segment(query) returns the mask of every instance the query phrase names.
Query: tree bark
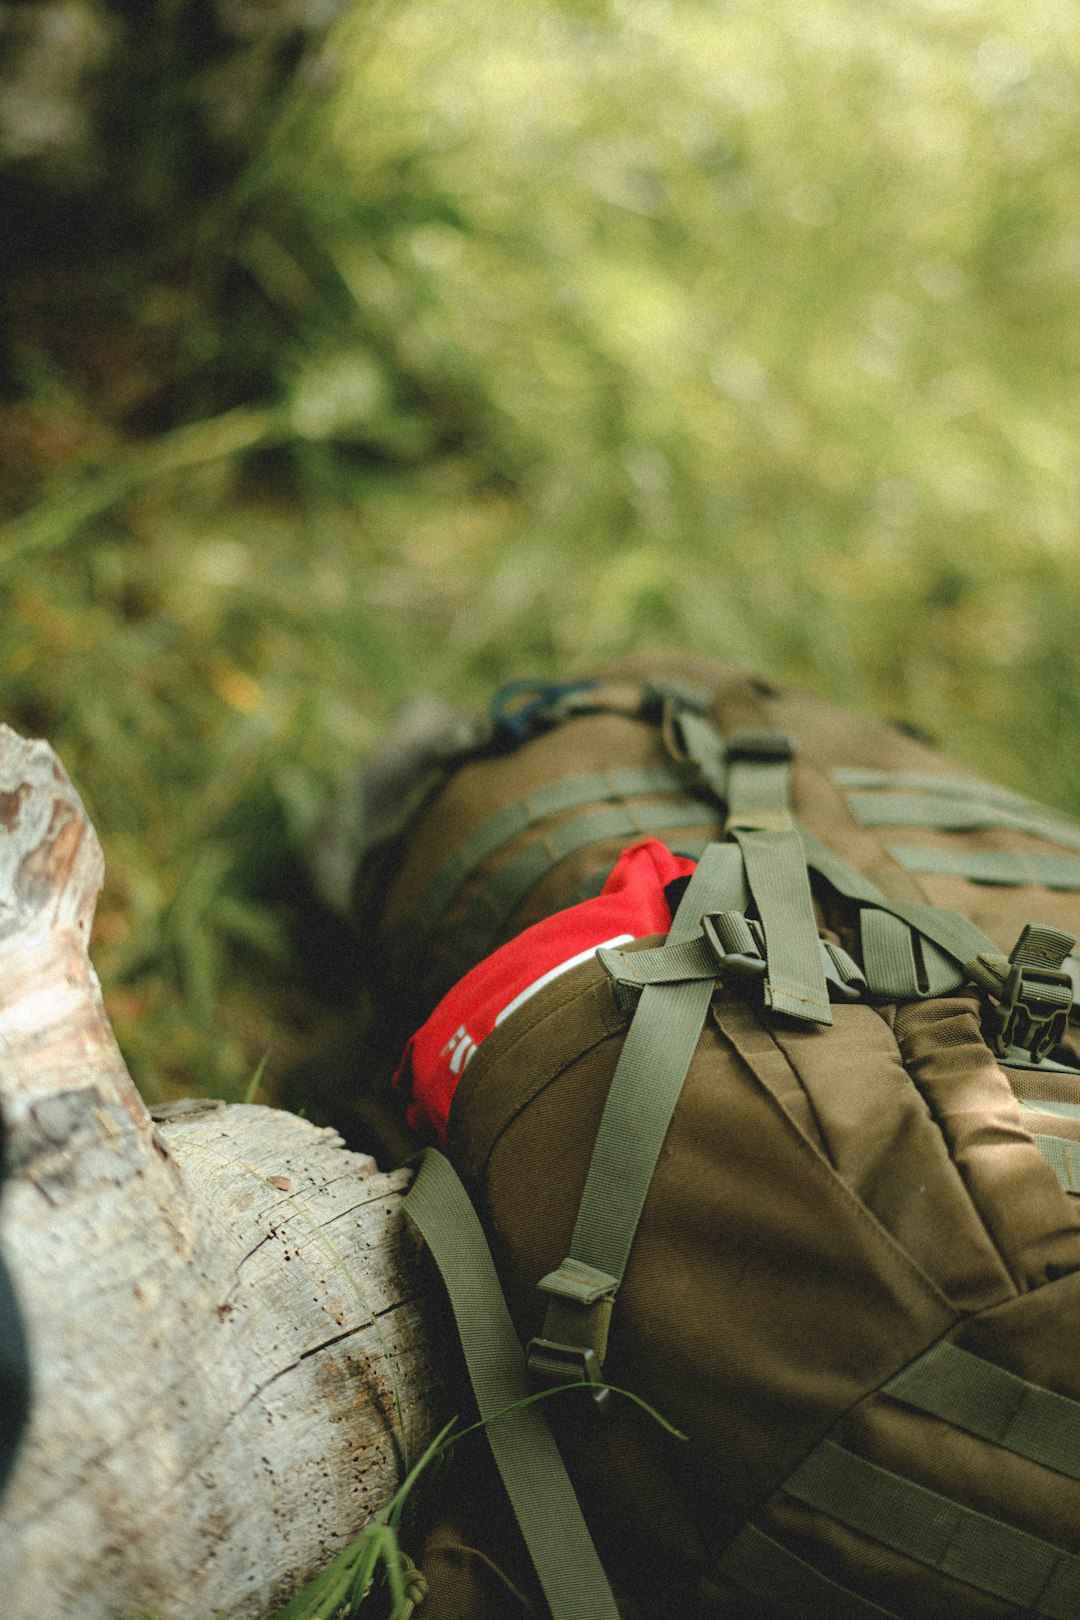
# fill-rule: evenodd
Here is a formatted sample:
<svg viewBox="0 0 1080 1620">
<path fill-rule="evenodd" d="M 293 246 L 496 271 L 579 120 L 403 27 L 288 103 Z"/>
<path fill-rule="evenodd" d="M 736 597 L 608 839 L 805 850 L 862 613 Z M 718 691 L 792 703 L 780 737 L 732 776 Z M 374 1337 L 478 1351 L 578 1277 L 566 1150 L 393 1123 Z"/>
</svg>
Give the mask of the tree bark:
<svg viewBox="0 0 1080 1620">
<path fill-rule="evenodd" d="M 417 1251 L 400 1204 L 408 1172 L 380 1174 L 372 1158 L 345 1150 L 337 1134 L 275 1109 L 191 1101 L 150 1114 L 135 1091 L 111 1032 L 86 947 L 103 868 L 100 845 L 52 751 L 0 727 L 0 1101 L 8 1133 L 8 1178 L 0 1202 L 0 1241 L 25 1318 L 35 1387 L 31 1421 L 0 1511 L 0 1587 L 8 1620 L 63 1614 L 66 1620 L 258 1620 L 274 1614 L 385 1502 L 445 1411 L 423 1305 Z"/>
</svg>

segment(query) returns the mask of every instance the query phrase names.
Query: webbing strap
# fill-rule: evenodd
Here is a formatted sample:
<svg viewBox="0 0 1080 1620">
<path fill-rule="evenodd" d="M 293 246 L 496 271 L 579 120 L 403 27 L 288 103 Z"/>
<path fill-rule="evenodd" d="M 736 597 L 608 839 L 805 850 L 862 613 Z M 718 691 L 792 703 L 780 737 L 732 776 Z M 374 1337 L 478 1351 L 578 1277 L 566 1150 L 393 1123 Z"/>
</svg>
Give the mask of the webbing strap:
<svg viewBox="0 0 1080 1620">
<path fill-rule="evenodd" d="M 976 925 L 959 913 L 925 904 L 889 901 L 887 908 L 915 928 L 922 936 L 938 946 L 958 964 L 962 964 L 986 950 L 998 955 L 995 947 Z"/>
<path fill-rule="evenodd" d="M 1033 1139 L 1038 1150 L 1050 1166 L 1064 1191 L 1071 1194 L 1080 1196 L 1080 1142 L 1052 1135 L 1037 1133 Z"/>
<path fill-rule="evenodd" d="M 797 1613 L 820 1616 L 827 1620 L 898 1620 L 897 1614 L 842 1586 L 753 1525 L 748 1525 L 734 1539 L 719 1560 L 720 1571 L 753 1595 L 787 1606 Z"/>
<path fill-rule="evenodd" d="M 882 1387 L 882 1393 L 994 1443 L 1011 1452 L 1080 1481 L 1080 1402 L 1027 1380 L 952 1343 L 941 1341 L 925 1352 Z M 1080 1152 L 1080 1143 L 1070 1143 L 1071 1147 Z"/>
<path fill-rule="evenodd" d="M 898 1000 L 920 998 L 945 994 L 966 982 L 967 973 L 928 939 L 919 935 L 910 925 L 891 912 L 877 907 L 864 906 L 859 915 L 863 970 L 872 993 Z"/>
<path fill-rule="evenodd" d="M 506 1412 L 532 1393 L 520 1346 L 501 1289 L 484 1233 L 466 1192 L 448 1160 L 433 1149 L 426 1150 L 403 1205 L 432 1254 L 448 1293 L 480 1416 L 486 1421 L 484 1431 L 554 1620 L 618 1620 L 618 1610 L 568 1476 L 543 1413 L 535 1403 Z"/>
<path fill-rule="evenodd" d="M 1080 891 L 1080 859 L 1075 857 L 1016 851 L 950 851 L 922 846 L 889 844 L 889 853 L 908 870 L 918 875 L 958 876 L 975 883 L 1014 887 L 1035 886 L 1070 892 Z"/>
<path fill-rule="evenodd" d="M 765 1002 L 773 1011 L 826 1026 L 833 1023 L 820 953 L 819 938 L 805 859 L 796 831 L 737 830 L 732 834 L 743 852 L 748 883 L 765 932 L 767 968 Z"/>
<path fill-rule="evenodd" d="M 550 1298 L 541 1339 L 545 1347 L 586 1348 L 595 1356 L 597 1372 L 602 1364 L 613 1301 L 622 1279 L 659 1155 L 704 1023 L 715 981 L 711 978 L 645 986 L 627 1032 L 605 1104 L 566 1261 L 538 1285 Z M 709 845 L 691 877 L 672 923 L 669 940 L 675 946 L 694 937 L 703 914 L 735 908 L 743 893 L 742 860 L 736 845 Z"/>
<path fill-rule="evenodd" d="M 646 985 L 674 983 L 687 980 L 716 979 L 719 969 L 717 954 L 704 934 L 699 934 L 690 940 L 667 943 L 650 949 L 624 954 L 615 949 L 601 948 L 595 953 L 599 962 L 616 982 L 642 987 Z"/>
<path fill-rule="evenodd" d="M 673 720 L 687 757 L 697 768 L 703 783 L 719 802 L 726 800 L 728 790 L 727 751 L 723 737 L 710 720 L 684 709 L 675 713 Z"/>
<path fill-rule="evenodd" d="M 1053 819 L 1050 812 L 1039 814 L 998 805 L 982 804 L 936 794 L 912 795 L 883 792 L 875 794 L 852 793 L 848 795 L 849 806 L 862 825 L 872 828 L 883 826 L 927 827 L 943 831 L 971 831 L 993 828 L 1009 828 L 1071 848 L 1080 849 L 1080 826 Z"/>
<path fill-rule="evenodd" d="M 728 741 L 728 815 L 725 829 L 742 849 L 748 883 L 765 935 L 767 967 L 764 1004 L 774 1011 L 818 1024 L 832 1023 L 805 854 L 791 812 L 791 762 L 793 748 L 788 738 L 771 734 L 740 733 Z"/>
<path fill-rule="evenodd" d="M 1022 1098 L 1017 1100 L 1022 1111 L 1038 1112 L 1067 1119 L 1080 1119 L 1080 1104 L 1048 1099 L 1026 1099 Z M 1067 1071 L 1075 1075 L 1075 1069 Z"/>
<path fill-rule="evenodd" d="M 534 887 L 555 864 L 591 844 L 611 839 L 633 840 L 662 829 L 697 826 L 710 821 L 710 813 L 698 800 L 646 800 L 632 806 L 615 805 L 594 810 L 551 828 L 494 873 L 456 924 L 430 973 L 430 985 L 451 984 L 495 947 L 506 923 Z"/>
<path fill-rule="evenodd" d="M 999 786 L 978 780 L 947 778 L 928 773 L 899 772 L 895 773 L 863 768 L 838 768 L 831 773 L 833 781 L 843 789 L 883 789 L 897 791 L 927 792 L 945 797 L 1027 811 L 1036 810 L 1051 816 L 1055 813 L 1029 797 Z"/>
<path fill-rule="evenodd" d="M 797 828 L 809 867 L 826 879 L 837 892 L 847 898 L 886 907 L 891 904 L 872 880 L 849 865 L 818 840 L 800 823 Z"/>
<path fill-rule="evenodd" d="M 1080 1610 L 1080 1558 L 1054 1544 L 973 1509 L 866 1460 L 826 1439 L 805 1459 L 783 1485 L 784 1492 L 902 1554 L 961 1582 L 1056 1620 L 1075 1620 Z"/>
<path fill-rule="evenodd" d="M 407 931 L 410 938 L 402 940 L 401 949 L 409 952 L 434 926 L 467 881 L 489 857 L 522 832 L 553 815 L 590 804 L 616 803 L 625 799 L 687 790 L 687 775 L 668 765 L 607 770 L 546 785 L 496 812 L 473 831 L 435 873 L 417 904 L 414 922 Z"/>
<path fill-rule="evenodd" d="M 800 825 L 798 830 L 811 869 L 821 875 L 841 896 L 877 906 L 906 922 L 943 951 L 956 964 L 962 965 L 983 952 L 999 954 L 992 941 L 965 916 L 942 907 L 887 899 L 867 877 L 851 868 Z"/>
<path fill-rule="evenodd" d="M 919 997 L 919 975 L 914 952 L 913 934 L 909 926 L 890 912 L 868 905 L 860 912 L 860 937 L 863 967 L 868 983 L 876 993 L 899 1001 Z"/>
</svg>

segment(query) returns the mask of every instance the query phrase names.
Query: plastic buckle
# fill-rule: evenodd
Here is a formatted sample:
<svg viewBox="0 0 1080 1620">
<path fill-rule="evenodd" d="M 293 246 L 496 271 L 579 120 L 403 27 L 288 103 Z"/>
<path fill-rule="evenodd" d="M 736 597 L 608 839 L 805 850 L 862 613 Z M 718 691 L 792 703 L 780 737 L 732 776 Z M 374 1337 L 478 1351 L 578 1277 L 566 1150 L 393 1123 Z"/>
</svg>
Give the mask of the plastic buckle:
<svg viewBox="0 0 1080 1620">
<path fill-rule="evenodd" d="M 764 936 L 760 923 L 737 911 L 703 914 L 701 921 L 703 934 L 713 952 L 722 973 L 743 978 L 762 979 L 767 969 Z"/>
<path fill-rule="evenodd" d="M 996 1053 L 1004 1058 L 1013 1047 L 1029 1053 L 1038 1063 L 1063 1041 L 1072 1004 L 1072 979 L 1066 971 L 1017 964 L 1012 967 L 1002 987 L 999 1003 L 994 1013 L 995 1030 L 993 1044 Z"/>
<path fill-rule="evenodd" d="M 592 1398 L 598 1408 L 603 1408 L 610 1399 L 610 1389 L 602 1382 L 600 1364 L 595 1351 L 589 1347 L 565 1344 L 539 1337 L 535 1337 L 529 1341 L 526 1352 L 527 1366 L 534 1383 L 544 1389 L 576 1384 L 580 1384 L 588 1388 Z"/>
</svg>

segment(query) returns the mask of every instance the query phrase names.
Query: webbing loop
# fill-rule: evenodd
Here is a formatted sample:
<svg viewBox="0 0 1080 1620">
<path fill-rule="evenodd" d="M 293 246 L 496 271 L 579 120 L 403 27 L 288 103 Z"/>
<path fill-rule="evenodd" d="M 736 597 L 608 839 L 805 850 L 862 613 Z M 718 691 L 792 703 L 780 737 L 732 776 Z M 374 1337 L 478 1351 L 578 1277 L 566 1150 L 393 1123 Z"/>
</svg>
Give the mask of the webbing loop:
<svg viewBox="0 0 1080 1620">
<path fill-rule="evenodd" d="M 811 1452 L 781 1486 L 785 1493 L 934 1570 L 1052 1620 L 1074 1620 L 1080 1609 L 1080 1558 L 1064 1548 L 979 1511 L 872 1462 L 826 1438 Z"/>
<path fill-rule="evenodd" d="M 764 931 L 767 971 L 764 989 L 765 1005 L 773 1011 L 811 1023 L 829 1025 L 832 1020 L 805 853 L 791 812 L 791 761 L 795 753 L 792 741 L 784 734 L 745 732 L 734 735 L 728 742 L 728 813 L 725 830 L 742 849 L 749 886 Z"/>
<path fill-rule="evenodd" d="M 895 1611 L 887 1609 L 841 1585 L 752 1524 L 746 1526 L 727 1547 L 720 1560 L 721 1571 L 749 1593 L 781 1605 L 797 1614 L 811 1614 L 824 1620 L 900 1620 Z"/>
<path fill-rule="evenodd" d="M 944 1339 L 937 1342 L 882 1386 L 882 1392 L 897 1401 L 950 1422 L 1013 1453 L 1080 1481 L 1080 1402 L 1025 1379 Z M 1080 1153 L 1080 1142 L 1069 1145 Z"/>
</svg>

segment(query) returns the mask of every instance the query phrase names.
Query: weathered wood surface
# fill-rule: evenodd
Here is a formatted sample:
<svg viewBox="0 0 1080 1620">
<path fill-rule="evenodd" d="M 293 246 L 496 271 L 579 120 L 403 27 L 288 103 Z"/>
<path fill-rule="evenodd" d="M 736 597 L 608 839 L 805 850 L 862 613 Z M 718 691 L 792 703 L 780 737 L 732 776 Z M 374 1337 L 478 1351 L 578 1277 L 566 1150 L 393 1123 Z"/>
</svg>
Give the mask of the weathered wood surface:
<svg viewBox="0 0 1080 1620">
<path fill-rule="evenodd" d="M 130 1080 L 109 1026 L 86 948 L 102 870 L 101 847 L 52 751 L 0 727 L 0 1098 L 9 1135 L 9 1177 L 0 1200 L 0 1240 L 27 1321 L 35 1379 L 32 1422 L 0 1511 L 0 1610 L 8 1620 L 121 1620 L 129 1615 L 164 1620 L 254 1620 L 271 1615 L 388 1499 L 402 1473 L 403 1437 L 413 1455 L 443 1414 L 422 1303 L 415 1246 L 400 1208 L 404 1173 L 380 1174 L 371 1158 L 345 1150 L 336 1134 L 270 1108 L 190 1103 L 151 1118 Z"/>
</svg>

